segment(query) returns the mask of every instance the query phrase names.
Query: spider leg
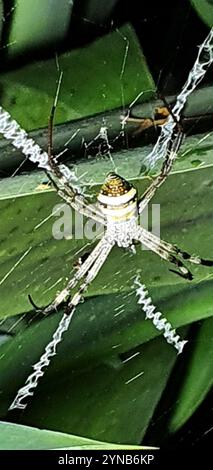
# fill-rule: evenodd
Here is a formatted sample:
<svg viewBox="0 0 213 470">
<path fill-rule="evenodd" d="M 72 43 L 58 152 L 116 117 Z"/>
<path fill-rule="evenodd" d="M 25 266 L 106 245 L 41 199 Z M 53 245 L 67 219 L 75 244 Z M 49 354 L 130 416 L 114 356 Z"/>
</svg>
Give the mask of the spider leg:
<svg viewBox="0 0 213 470">
<path fill-rule="evenodd" d="M 45 307 L 39 307 L 33 300 L 31 295 L 29 293 L 28 298 L 28 299 L 30 303 L 36 311 L 37 313 L 41 313 L 43 314 L 45 309 L 49 307 L 52 304 L 50 303 Z"/>
<path fill-rule="evenodd" d="M 53 132 L 54 118 L 58 100 L 60 90 L 62 81 L 63 73 L 63 71 L 60 71 L 59 77 L 58 79 L 55 97 L 52 107 L 48 122 L 48 155 L 49 163 L 53 163 L 51 162 L 54 161 L 53 152 Z"/>
<path fill-rule="evenodd" d="M 133 123 L 138 124 L 137 128 L 136 129 L 133 133 L 133 135 L 136 135 L 150 128 L 150 127 L 154 127 L 161 126 L 166 123 L 168 117 L 170 113 L 170 110 L 168 110 L 168 107 L 165 103 L 165 107 L 161 107 L 159 106 L 155 108 L 153 118 L 143 118 L 131 116 L 127 115 L 126 117 L 122 117 L 124 118 L 126 123 Z"/>
<path fill-rule="evenodd" d="M 49 179 L 55 188 L 60 197 L 63 199 L 76 210 L 82 213 L 86 216 L 93 219 L 104 225 L 105 221 L 103 214 L 99 211 L 95 205 L 90 205 L 84 196 L 79 194 L 69 183 L 64 177 L 64 172 L 60 170 L 66 170 L 66 167 L 63 165 L 58 165 L 55 157 L 53 154 L 53 134 L 54 118 L 58 100 L 63 74 L 61 70 L 57 84 L 56 92 L 54 101 L 49 118 L 48 125 L 48 162 L 52 172 L 55 177 L 57 181 L 53 178 L 51 173 L 47 170 L 46 173 Z M 60 182 L 63 182 L 61 189 L 60 187 Z"/>
<path fill-rule="evenodd" d="M 133 133 L 135 136 L 148 129 L 154 127 L 162 125 L 166 123 L 167 118 L 158 119 L 146 118 L 138 118 L 130 117 L 126 119 L 127 124 L 128 122 L 138 124 L 137 128 L 136 129 Z"/>
<path fill-rule="evenodd" d="M 93 204 L 89 204 L 87 200 L 81 195 L 73 192 L 71 188 L 67 189 L 63 188 L 60 188 L 59 183 L 54 179 L 50 173 L 46 172 L 47 175 L 57 192 L 60 197 L 69 205 L 75 210 L 79 212 L 85 216 L 94 220 L 102 225 L 106 225 L 106 220 L 101 211 Z"/>
<path fill-rule="evenodd" d="M 106 237 L 100 241 L 102 241 L 102 249 L 95 261 L 92 267 L 88 270 L 86 278 L 67 305 L 63 316 L 58 326 L 53 335 L 51 340 L 47 345 L 44 352 L 41 356 L 37 363 L 33 365 L 33 371 L 26 380 L 24 386 L 19 389 L 12 403 L 9 408 L 9 410 L 16 409 L 26 409 L 27 404 L 22 402 L 29 396 L 32 396 L 40 378 L 44 375 L 46 369 L 50 363 L 51 359 L 57 352 L 57 347 L 62 341 L 64 332 L 68 329 L 74 313 L 77 306 L 81 300 L 83 295 L 90 283 L 94 280 L 108 256 L 115 242 L 110 240 Z"/>
<path fill-rule="evenodd" d="M 83 298 L 83 295 L 85 291 L 86 291 L 88 287 L 95 278 L 106 260 L 115 242 L 111 242 L 107 241 L 103 247 L 101 252 L 97 258 L 93 265 L 88 272 L 86 277 L 84 281 L 80 286 L 78 290 L 74 295 L 70 301 L 68 303 L 66 309 L 67 314 L 68 314 L 72 313 Z"/>
<path fill-rule="evenodd" d="M 49 120 L 49 134 L 48 153 L 42 150 L 40 146 L 31 138 L 29 136 L 25 130 L 11 117 L 9 113 L 0 106 L 0 132 L 7 140 L 11 141 L 12 145 L 22 151 L 23 155 L 32 162 L 45 171 L 48 177 L 62 198 L 62 194 L 67 197 L 66 201 L 76 210 L 93 219 L 97 220 L 96 214 L 99 218 L 99 222 L 105 225 L 106 223 L 102 213 L 94 206 L 87 207 L 89 203 L 82 193 L 82 190 L 78 183 L 79 181 L 74 171 L 66 166 L 65 164 L 57 164 L 57 157 L 52 156 L 52 129 L 55 109 L 60 87 L 62 75 L 61 74 L 58 82 L 56 96 L 55 100 Z"/>
<path fill-rule="evenodd" d="M 87 273 L 91 267 L 95 262 L 108 245 L 108 241 L 105 235 L 99 242 L 86 259 L 79 269 L 75 272 L 73 276 L 69 281 L 64 289 L 56 295 L 55 299 L 46 307 L 42 309 L 43 314 L 47 315 L 57 310 L 62 304 L 66 302 L 70 295 L 70 292 Z M 33 303 L 35 306 L 34 302 Z"/>
<path fill-rule="evenodd" d="M 144 238 L 145 238 L 152 243 L 152 242 L 157 245 L 160 245 L 161 248 L 165 250 L 172 255 L 178 256 L 190 263 L 193 264 L 201 265 L 206 266 L 213 266 L 213 260 L 204 259 L 197 255 L 193 254 L 193 255 L 186 252 L 182 250 L 176 245 L 172 245 L 172 244 L 160 239 L 155 235 L 141 227 L 139 228 L 142 229 L 142 230 Z"/>
<path fill-rule="evenodd" d="M 184 135 L 181 128 L 177 124 L 172 138 L 170 146 L 169 146 L 165 160 L 163 162 L 160 173 L 145 191 L 139 201 L 138 205 L 139 215 L 143 211 L 153 197 L 158 188 L 164 183 L 166 179 L 172 168 L 173 163 L 177 156 L 178 151 L 182 142 L 183 136 Z"/>
<path fill-rule="evenodd" d="M 28 299 L 31 304 L 37 312 L 43 312 L 43 308 L 38 306 L 33 300 L 30 294 L 28 295 Z"/>
<path fill-rule="evenodd" d="M 205 259 L 202 258 L 197 255 L 192 255 L 186 252 L 181 250 L 180 248 L 175 245 L 173 247 L 178 255 L 185 260 L 186 260 L 191 263 L 194 264 L 206 266 L 213 266 L 213 260 Z"/>
<path fill-rule="evenodd" d="M 150 232 L 139 226 L 137 235 L 135 239 L 143 244 L 154 252 L 163 259 L 174 264 L 177 268 L 177 270 L 169 270 L 177 274 L 185 279 L 192 280 L 193 276 L 190 271 L 178 257 L 178 253 L 176 247 L 160 239 L 156 236 Z"/>
</svg>

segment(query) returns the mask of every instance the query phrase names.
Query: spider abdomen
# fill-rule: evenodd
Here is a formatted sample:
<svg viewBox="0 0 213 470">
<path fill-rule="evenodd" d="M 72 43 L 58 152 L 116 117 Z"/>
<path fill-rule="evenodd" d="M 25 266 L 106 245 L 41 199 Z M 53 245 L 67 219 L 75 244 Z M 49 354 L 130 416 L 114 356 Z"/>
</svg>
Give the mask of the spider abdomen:
<svg viewBox="0 0 213 470">
<path fill-rule="evenodd" d="M 129 182 L 122 178 L 118 175 L 114 173 L 110 173 L 107 178 L 99 193 L 97 198 L 100 205 L 101 210 L 106 217 L 108 222 L 114 223 L 127 221 L 133 218 L 137 217 L 138 213 L 137 206 L 137 191 Z"/>
<path fill-rule="evenodd" d="M 100 191 L 97 198 L 102 212 L 107 220 L 107 230 L 109 238 L 122 247 L 129 247 L 133 245 L 133 239 L 137 231 L 138 208 L 137 207 L 137 191 L 129 182 L 114 173 L 110 173 Z"/>
</svg>

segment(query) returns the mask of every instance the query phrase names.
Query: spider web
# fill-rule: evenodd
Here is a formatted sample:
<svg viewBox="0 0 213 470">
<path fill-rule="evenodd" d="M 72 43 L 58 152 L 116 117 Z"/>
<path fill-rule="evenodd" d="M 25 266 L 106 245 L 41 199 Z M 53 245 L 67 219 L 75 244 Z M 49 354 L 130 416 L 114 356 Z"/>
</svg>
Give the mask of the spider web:
<svg viewBox="0 0 213 470">
<path fill-rule="evenodd" d="M 108 166 L 109 170 L 117 170 L 117 164 L 114 159 L 113 154 L 113 142 L 110 141 L 108 134 L 108 128 L 104 121 L 100 125 L 100 130 L 96 137 L 86 144 L 85 146 L 87 153 L 94 144 L 98 143 L 98 149 L 96 155 L 97 158 L 103 157 L 106 162 L 106 166 Z M 6 320 L 2 320 L 0 325 L 2 330 L 6 329 L 8 337 L 4 340 L 9 342 L 10 336 L 13 332 L 17 332 L 17 335 L 19 335 L 18 327 L 20 326 L 20 334 L 22 334 L 25 328 L 29 328 L 27 326 L 36 320 L 28 312 L 21 315 L 17 315 L 14 319 Z M 26 260 L 31 251 L 31 247 L 30 246 L 13 266 L 6 274 L 4 279 L 1 280 L 2 285 L 11 274 L 15 270 Z M 125 309 L 125 299 L 126 295 L 132 296 L 135 295 L 131 293 L 121 295 L 120 304 L 115 309 L 114 314 L 115 318 L 122 314 Z M 50 291 L 55 287 L 60 288 L 64 281 L 64 277 L 61 277 L 61 273 L 59 273 L 59 277 L 53 284 L 49 283 L 46 290 Z M 125 49 L 120 78 L 122 84 L 122 78 L 128 52 L 128 44 L 126 44 L 124 38 Z M 137 355 L 141 354 L 140 350 L 131 353 L 125 358 L 124 362 L 130 361 Z M 128 384 L 135 380 L 139 380 L 144 371 L 141 371 L 141 375 L 131 376 L 128 378 Z M 120 135 L 124 135 L 124 122 L 121 122 L 121 128 L 120 133 L 116 136 L 115 140 L 119 139 Z M 88 186 L 93 187 L 97 181 L 95 176 L 93 180 L 89 175 L 89 181 Z M 116 271 L 114 277 L 118 279 L 118 285 L 120 281 L 119 270 Z M 80 180 L 86 176 L 87 176 L 84 170 L 82 175 L 78 176 Z M 103 286 L 103 291 L 111 287 L 107 284 Z M 10 346 L 8 342 L 8 349 L 5 354 L 10 354 Z M 167 411 L 168 414 L 175 405 L 173 404 Z M 43 222 L 41 219 L 40 226 L 42 226 L 46 222 L 44 218 Z M 73 134 L 69 139 L 75 139 L 76 134 Z M 207 429 L 203 434 L 210 432 L 211 428 Z M 9 328 L 6 327 L 6 322 L 10 322 Z M 84 247 L 79 249 L 79 255 L 84 248 Z M 129 274 L 134 275 L 129 269 Z M 122 291 L 123 285 L 119 285 Z M 115 343 L 114 348 L 119 347 Z M 92 242 L 87 244 L 89 249 L 89 247 Z M 74 256 L 72 252 L 72 257 L 74 260 Z M 122 92 L 122 85 L 121 87 L 121 94 Z M 67 144 L 65 143 L 65 149 Z"/>
</svg>

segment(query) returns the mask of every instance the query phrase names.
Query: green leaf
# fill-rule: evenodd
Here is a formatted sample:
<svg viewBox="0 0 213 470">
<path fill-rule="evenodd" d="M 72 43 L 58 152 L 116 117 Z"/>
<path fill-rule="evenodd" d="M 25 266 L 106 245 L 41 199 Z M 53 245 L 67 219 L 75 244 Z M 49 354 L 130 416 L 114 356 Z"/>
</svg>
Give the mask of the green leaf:
<svg viewBox="0 0 213 470">
<path fill-rule="evenodd" d="M 9 45 L 8 52 L 10 57 L 24 52 L 32 48 L 36 48 L 48 46 L 49 44 L 56 43 L 63 39 L 67 32 L 69 26 L 73 4 L 74 3 L 66 0 L 60 0 L 60 3 L 56 0 L 46 0 L 45 2 L 42 0 L 19 0 L 16 4 L 13 12 L 9 37 L 8 39 Z"/>
<path fill-rule="evenodd" d="M 127 449 L 131 450 L 138 449 L 152 449 L 151 447 L 147 447 L 123 445 L 118 445 L 110 443 L 100 442 L 88 439 L 78 436 L 71 435 L 58 432 L 53 432 L 48 430 L 35 428 L 4 422 L 0 422 L 0 436 L 1 434 L 0 447 L 1 450 L 24 450 L 61 449 L 72 450 L 79 449 L 77 450 L 89 449 L 87 450 L 108 449 L 121 450 Z"/>
<path fill-rule="evenodd" d="M 131 444 L 140 443 L 163 391 L 176 358 L 176 354 L 172 348 L 168 346 L 164 340 L 160 338 L 130 352 L 123 358 L 123 363 L 116 353 L 116 346 L 111 352 L 112 356 L 106 357 L 104 362 L 100 363 L 101 357 L 94 362 L 87 360 L 87 364 L 76 365 L 72 366 L 72 355 L 68 356 L 71 362 L 66 370 L 61 369 L 53 360 L 51 376 L 47 373 L 41 382 L 39 388 L 36 392 L 35 399 L 31 400 L 27 409 L 16 421 L 26 424 L 32 423 L 36 426 L 82 435 L 96 439 L 122 443 L 127 442 Z M 154 357 L 158 358 L 152 365 Z M 9 413 L 8 418 L 13 415 Z"/>
<path fill-rule="evenodd" d="M 191 2 L 198 14 L 206 24 L 210 27 L 212 27 L 213 25 L 213 4 L 211 0 L 191 0 Z"/>
<path fill-rule="evenodd" d="M 173 433 L 179 429 L 192 415 L 204 399 L 211 388 L 213 384 L 212 364 L 213 360 L 213 318 L 209 318 L 203 322 L 195 339 L 195 344 L 188 362 L 185 374 L 185 379 L 181 384 L 175 403 L 174 408 L 169 425 L 169 430 Z"/>
<path fill-rule="evenodd" d="M 153 94 L 155 90 L 154 83 L 147 67 L 146 61 L 142 53 L 136 35 L 132 27 L 128 25 L 99 39 L 86 47 L 62 54 L 58 58 L 60 68 L 63 72 L 63 79 L 58 102 L 55 123 L 60 123 L 90 115 L 129 104 L 143 91 L 142 100 L 148 100 Z M 35 62 L 13 71 L 1 74 L 0 81 L 2 92 L 1 105 L 27 130 L 46 126 L 56 92 L 56 83 L 59 76 L 55 59 Z"/>
</svg>

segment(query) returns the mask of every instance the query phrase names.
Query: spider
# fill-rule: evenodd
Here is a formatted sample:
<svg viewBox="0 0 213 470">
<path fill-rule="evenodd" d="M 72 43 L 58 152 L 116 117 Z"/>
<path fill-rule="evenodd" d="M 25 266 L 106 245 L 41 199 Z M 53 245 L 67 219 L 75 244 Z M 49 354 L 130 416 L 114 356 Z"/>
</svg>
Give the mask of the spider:
<svg viewBox="0 0 213 470">
<path fill-rule="evenodd" d="M 134 186 L 121 176 L 113 172 L 109 173 L 97 196 L 97 204 L 88 205 L 88 200 L 66 181 L 61 190 L 59 185 L 64 176 L 57 162 L 57 157 L 53 157 L 52 133 L 56 102 L 52 109 L 49 121 L 48 163 L 52 171 L 46 173 L 59 195 L 72 207 L 78 210 L 88 217 L 100 222 L 106 228 L 105 233 L 100 241 L 93 250 L 79 266 L 77 272 L 69 281 L 66 286 L 47 307 L 39 309 L 29 295 L 29 299 L 34 308 L 46 315 L 58 309 L 61 305 L 65 303 L 65 310 L 68 315 L 72 313 L 82 298 L 89 285 L 94 280 L 110 253 L 114 245 L 130 249 L 135 253 L 135 245 L 139 242 L 154 252 L 163 259 L 173 264 L 177 268 L 169 270 L 188 280 L 193 280 L 193 275 L 183 262 L 185 260 L 191 263 L 207 266 L 213 266 L 213 261 L 203 259 L 196 255 L 192 255 L 169 243 L 162 240 L 139 225 L 138 220 L 139 216 L 154 196 L 157 190 L 165 181 L 170 172 L 182 142 L 184 134 L 181 126 L 173 115 L 172 116 L 176 123 L 166 155 L 159 174 L 152 182 L 145 192 L 139 197 Z M 71 291 L 82 281 L 80 287 L 72 298 Z"/>
<path fill-rule="evenodd" d="M 138 217 L 154 196 L 157 190 L 165 181 L 171 170 L 181 145 L 184 133 L 173 111 L 169 118 L 173 121 L 172 130 L 163 163 L 160 171 L 142 195 L 138 195 L 135 187 L 121 176 L 113 172 L 108 174 L 98 195 L 96 204 L 89 205 L 88 197 L 79 189 L 78 180 L 74 172 L 64 165 L 58 163 L 58 157 L 53 155 L 52 136 L 53 122 L 62 75 L 61 73 L 58 83 L 56 98 L 50 115 L 49 124 L 48 152 L 43 152 L 40 148 L 20 127 L 16 121 L 12 120 L 10 115 L 0 107 L 0 132 L 25 154 L 32 161 L 42 167 L 61 198 L 73 208 L 89 218 L 99 222 L 105 227 L 104 235 L 92 251 L 80 265 L 63 290 L 57 294 L 53 301 L 46 307 L 39 309 L 29 295 L 30 301 L 34 308 L 41 311 L 46 315 L 58 310 L 61 305 L 65 305 L 64 314 L 58 328 L 54 334 L 53 339 L 46 348 L 38 363 L 33 366 L 35 371 L 28 378 L 24 386 L 18 391 L 17 395 L 10 408 L 25 408 L 22 399 L 29 395 L 33 395 L 32 388 L 36 388 L 38 379 L 43 373 L 42 368 L 48 365 L 51 357 L 56 353 L 56 346 L 61 340 L 63 332 L 67 329 L 76 308 L 82 299 L 88 287 L 98 274 L 110 253 L 115 245 L 135 251 L 135 244 L 141 243 L 154 252 L 163 259 L 175 266 L 171 271 L 190 281 L 193 279 L 193 275 L 184 262 L 192 264 L 207 266 L 213 266 L 213 261 L 204 259 L 196 255 L 191 255 L 177 246 L 162 240 L 139 225 Z M 146 317 L 151 319 L 158 330 L 161 330 L 168 343 L 172 344 L 180 354 L 186 342 L 180 339 L 171 325 L 158 311 L 154 313 L 155 309 L 145 287 L 137 279 L 136 282 L 139 299 L 138 303 L 142 304 Z M 207 66 L 213 61 L 211 54 Z M 72 289 L 78 288 L 73 296 Z M 212 31 L 209 42 L 211 47 Z M 186 82 L 189 88 L 190 82 Z M 194 84 L 190 92 L 195 88 Z"/>
<path fill-rule="evenodd" d="M 189 254 L 178 247 L 160 239 L 155 235 L 140 226 L 138 222 L 138 217 L 151 200 L 160 186 L 164 183 L 171 170 L 173 162 L 176 157 L 182 141 L 183 133 L 181 129 L 175 129 L 165 161 L 163 163 L 160 173 L 152 182 L 148 188 L 142 195 L 138 197 L 137 192 L 133 185 L 119 175 L 113 172 L 109 173 L 97 196 L 97 205 L 89 206 L 86 198 L 78 193 L 75 189 L 67 185 L 61 190 L 53 178 L 48 174 L 58 193 L 67 203 L 81 211 L 79 200 L 83 207 L 83 213 L 88 217 L 98 221 L 106 227 L 105 233 L 100 241 L 79 267 L 78 271 L 69 281 L 66 286 L 47 307 L 43 308 L 42 313 L 47 314 L 56 311 L 61 304 L 66 303 L 66 311 L 69 315 L 80 301 L 90 283 L 94 280 L 112 249 L 114 245 L 125 248 L 129 248 L 134 252 L 134 245 L 139 242 L 154 252 L 163 259 L 173 264 L 177 269 L 169 269 L 184 278 L 189 280 L 193 280 L 193 275 L 183 262 L 184 259 L 190 263 L 199 264 L 206 266 L 213 266 L 213 261 L 203 259 L 198 256 Z M 62 178 L 59 167 L 55 164 L 54 157 L 49 153 L 49 163 L 53 172 L 57 178 Z M 70 299 L 71 290 L 82 280 L 83 281 L 75 295 Z M 37 310 L 38 308 L 34 303 L 30 296 L 30 301 Z"/>
<path fill-rule="evenodd" d="M 137 126 L 135 130 L 133 131 L 133 135 L 135 136 L 148 129 L 154 127 L 161 126 L 166 123 L 168 117 L 170 113 L 170 109 L 168 109 L 168 104 L 164 105 L 166 106 L 159 106 L 154 109 L 154 114 L 153 118 L 149 118 L 145 117 L 146 118 L 135 117 L 131 115 L 130 116 L 130 111 L 129 109 L 127 115 L 122 116 L 123 121 L 126 123 L 133 123 Z"/>
<path fill-rule="evenodd" d="M 137 192 L 133 185 L 116 173 L 109 173 L 97 196 L 97 204 L 88 206 L 88 201 L 86 197 L 79 193 L 79 189 L 70 185 L 64 175 L 64 169 L 68 174 L 69 170 L 63 165 L 58 165 L 52 154 L 52 144 L 48 144 L 48 154 L 46 166 L 46 173 L 60 196 L 72 207 L 105 226 L 105 233 L 91 253 L 82 258 L 77 270 L 64 289 L 56 295 L 55 299 L 47 306 L 40 310 L 29 295 L 29 299 L 34 308 L 46 315 L 58 310 L 60 306 L 64 304 L 64 316 L 54 337 L 53 343 L 48 345 L 38 364 L 34 365 L 34 371 L 28 378 L 25 386 L 20 389 L 9 409 L 20 408 L 25 408 L 26 404 L 21 403 L 24 397 L 34 394 L 31 390 L 37 386 L 37 380 L 43 373 L 42 368 L 49 364 L 51 356 L 55 354 L 57 345 L 61 340 L 62 334 L 68 327 L 77 306 L 83 298 L 88 287 L 98 274 L 111 251 L 114 245 L 135 251 L 135 244 L 139 243 L 143 244 L 163 259 L 173 264 L 176 269 L 169 269 L 189 281 L 193 278 L 191 271 L 185 266 L 184 261 L 194 264 L 198 264 L 206 266 L 213 266 L 213 261 L 203 259 L 198 256 L 189 254 L 178 247 L 162 240 L 139 225 L 138 220 L 140 214 L 151 200 L 159 187 L 163 184 L 169 174 L 182 142 L 183 134 L 181 127 L 177 124 L 174 130 L 167 153 L 160 172 L 142 195 L 138 196 Z M 160 312 L 153 313 L 155 309 L 150 298 L 147 298 L 147 292 L 137 279 L 135 284 L 139 287 L 136 292 L 139 296 L 139 302 L 142 306 L 147 318 L 151 319 L 158 330 L 162 330 L 167 342 L 171 344 L 181 353 L 186 342 L 185 340 L 180 341 L 180 337 Z M 52 122 L 54 114 L 52 111 L 49 127 L 50 142 L 52 137 Z M 71 291 L 79 285 L 77 292 L 71 297 Z"/>
</svg>

